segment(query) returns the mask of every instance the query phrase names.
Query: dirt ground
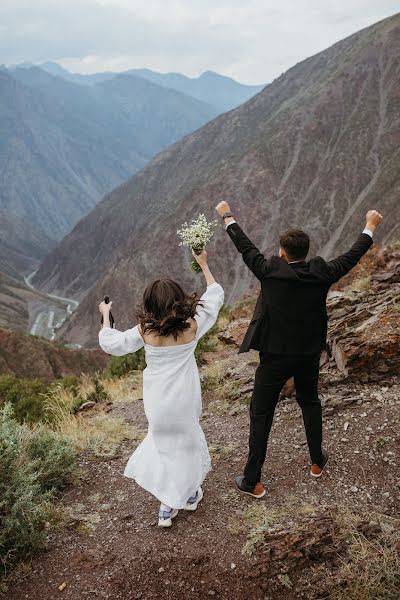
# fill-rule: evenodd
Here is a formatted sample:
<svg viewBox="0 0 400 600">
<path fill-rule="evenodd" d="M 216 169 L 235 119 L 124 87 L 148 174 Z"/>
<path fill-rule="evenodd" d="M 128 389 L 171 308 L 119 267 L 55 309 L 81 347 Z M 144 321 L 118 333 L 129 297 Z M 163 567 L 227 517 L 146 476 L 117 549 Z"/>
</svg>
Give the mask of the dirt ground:
<svg viewBox="0 0 400 600">
<path fill-rule="evenodd" d="M 400 506 L 400 484 L 398 476 L 400 441 L 400 385 L 393 380 L 379 385 L 344 384 L 323 389 L 321 394 L 325 413 L 325 444 L 331 454 L 329 464 L 322 478 L 316 481 L 309 477 L 309 459 L 300 412 L 294 400 L 282 400 L 278 405 L 263 474 L 268 494 L 258 501 L 238 493 L 233 484 L 234 477 L 242 471 L 246 456 L 248 429 L 248 408 L 244 392 L 228 406 L 217 402 L 212 388 L 204 393 L 205 412 L 202 423 L 213 458 L 213 469 L 204 483 L 204 499 L 195 513 L 180 512 L 169 531 L 157 528 L 158 501 L 122 475 L 126 461 L 138 443 L 125 442 L 114 459 L 101 459 L 87 453 L 81 456 L 79 467 L 80 479 L 61 497 L 60 504 L 70 516 L 50 537 L 47 551 L 17 568 L 8 581 L 9 590 L 2 595 L 9 600 L 48 600 L 58 596 L 70 600 L 93 598 L 159 600 L 203 600 L 207 597 L 224 600 L 317 598 L 311 589 L 289 589 L 281 576 L 261 577 L 260 562 L 269 560 L 264 548 L 258 549 L 250 556 L 241 552 L 248 536 L 245 530 L 233 531 L 229 524 L 257 502 L 273 508 L 283 505 L 290 499 L 299 505 L 309 503 L 319 506 L 338 504 L 370 514 L 376 511 L 390 516 L 398 514 Z M 146 424 L 141 401 L 128 399 L 127 403 L 115 403 L 110 414 L 123 415 L 126 421 L 146 431 Z M 237 355 L 232 349 L 221 359 L 251 378 L 258 355 Z"/>
</svg>

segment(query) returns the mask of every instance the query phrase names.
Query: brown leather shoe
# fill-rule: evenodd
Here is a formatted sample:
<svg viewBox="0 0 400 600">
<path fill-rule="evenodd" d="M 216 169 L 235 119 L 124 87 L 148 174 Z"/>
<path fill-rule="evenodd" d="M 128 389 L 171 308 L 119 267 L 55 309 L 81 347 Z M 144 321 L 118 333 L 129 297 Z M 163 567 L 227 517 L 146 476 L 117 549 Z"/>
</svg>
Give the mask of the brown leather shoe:
<svg viewBox="0 0 400 600">
<path fill-rule="evenodd" d="M 322 465 L 315 464 L 312 464 L 310 471 L 311 476 L 315 478 L 319 478 L 322 474 L 325 467 L 328 461 L 328 453 L 323 447 L 322 450 L 322 456 L 323 458 Z"/>
<path fill-rule="evenodd" d="M 246 494 L 258 499 L 262 498 L 266 493 L 266 491 L 262 483 L 257 483 L 254 488 L 247 486 L 244 482 L 244 476 L 239 476 L 235 478 L 235 484 L 239 491 Z"/>
</svg>

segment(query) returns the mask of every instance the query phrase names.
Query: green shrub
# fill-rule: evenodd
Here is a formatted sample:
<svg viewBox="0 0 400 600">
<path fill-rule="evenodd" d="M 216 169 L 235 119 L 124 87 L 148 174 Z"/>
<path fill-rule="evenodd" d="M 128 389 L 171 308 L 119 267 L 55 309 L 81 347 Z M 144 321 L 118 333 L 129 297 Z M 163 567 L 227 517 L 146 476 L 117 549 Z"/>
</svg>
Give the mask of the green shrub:
<svg viewBox="0 0 400 600">
<path fill-rule="evenodd" d="M 197 361 L 200 365 L 204 363 L 203 353 L 207 352 L 211 352 L 217 350 L 217 341 L 215 337 L 216 333 L 217 333 L 218 329 L 217 325 L 214 325 L 207 333 L 207 334 L 202 337 L 197 344 L 195 352 L 195 357 Z"/>
<path fill-rule="evenodd" d="M 29 460 L 37 465 L 36 475 L 42 491 L 59 491 L 66 487 L 70 481 L 74 467 L 76 458 L 76 452 L 68 439 L 42 425 L 32 430 L 26 447 L 26 454 Z"/>
<path fill-rule="evenodd" d="M 49 385 L 38 379 L 29 379 L 19 378 L 12 374 L 4 374 L 0 376 L 0 407 L 8 402 L 13 405 L 15 417 L 21 423 L 25 421 L 29 423 L 34 423 L 39 421 L 44 417 L 43 402 L 43 395 L 48 391 Z"/>
<path fill-rule="evenodd" d="M 227 305 L 223 305 L 219 313 L 217 321 L 213 327 L 200 339 L 197 345 L 195 352 L 195 356 L 198 363 L 200 365 L 204 363 L 203 354 L 206 352 L 212 352 L 218 350 L 218 340 L 217 335 L 223 324 L 228 318 L 229 312 L 229 308 Z"/>
<path fill-rule="evenodd" d="M 135 353 L 134 353 L 119 357 L 113 356 L 110 360 L 105 371 L 105 376 L 112 378 L 118 378 L 136 370 L 142 370 L 146 367 L 145 358 L 145 353 L 143 347 Z"/>
<path fill-rule="evenodd" d="M 98 377 L 93 378 L 94 389 L 86 395 L 85 402 L 92 401 L 96 403 L 102 402 L 106 402 L 111 400 L 111 398 L 105 389 Z"/>
<path fill-rule="evenodd" d="M 48 523 L 51 519 L 51 501 L 56 491 L 65 486 L 72 472 L 75 462 L 75 452 L 67 441 L 57 433 L 49 431 L 42 425 L 30 429 L 26 424 L 20 425 L 15 418 L 13 406 L 7 402 L 0 410 L 0 563 L 2 571 L 18 560 L 29 557 L 46 545 Z"/>
</svg>

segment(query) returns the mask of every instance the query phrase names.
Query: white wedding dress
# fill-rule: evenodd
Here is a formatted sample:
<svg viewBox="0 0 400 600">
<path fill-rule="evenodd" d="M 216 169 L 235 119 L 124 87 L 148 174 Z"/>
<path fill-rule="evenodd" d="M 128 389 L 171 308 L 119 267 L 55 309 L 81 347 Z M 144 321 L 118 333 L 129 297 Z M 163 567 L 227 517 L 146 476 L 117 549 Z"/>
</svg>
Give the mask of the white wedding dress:
<svg viewBox="0 0 400 600">
<path fill-rule="evenodd" d="M 211 462 L 204 434 L 199 422 L 202 410 L 200 379 L 194 353 L 198 341 L 214 324 L 224 300 L 224 291 L 218 283 L 212 283 L 201 297 L 204 306 L 198 306 L 195 318 L 197 322 L 196 337 L 192 342 L 174 346 L 155 347 L 144 343 L 137 326 L 124 332 L 105 327 L 99 332 L 99 342 L 102 349 L 107 353 L 118 356 L 137 351 L 144 346 L 147 366 L 143 373 L 143 394 L 144 408 L 149 426 L 146 437 L 129 459 L 124 472 L 125 477 L 132 478 L 164 504 L 172 508 L 179 509 L 185 506 L 189 497 L 193 496 L 211 468 Z"/>
</svg>

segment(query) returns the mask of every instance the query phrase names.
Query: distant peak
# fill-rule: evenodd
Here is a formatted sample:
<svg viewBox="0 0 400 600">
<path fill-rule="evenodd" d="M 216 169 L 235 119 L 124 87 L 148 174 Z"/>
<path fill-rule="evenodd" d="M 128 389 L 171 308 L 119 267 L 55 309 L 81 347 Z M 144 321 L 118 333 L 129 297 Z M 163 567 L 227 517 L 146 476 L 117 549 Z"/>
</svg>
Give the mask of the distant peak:
<svg viewBox="0 0 400 600">
<path fill-rule="evenodd" d="M 45 61 L 39 65 L 39 67 L 49 72 L 56 74 L 67 73 L 69 74 L 70 72 L 59 64 L 55 62 L 49 61 Z"/>
</svg>

